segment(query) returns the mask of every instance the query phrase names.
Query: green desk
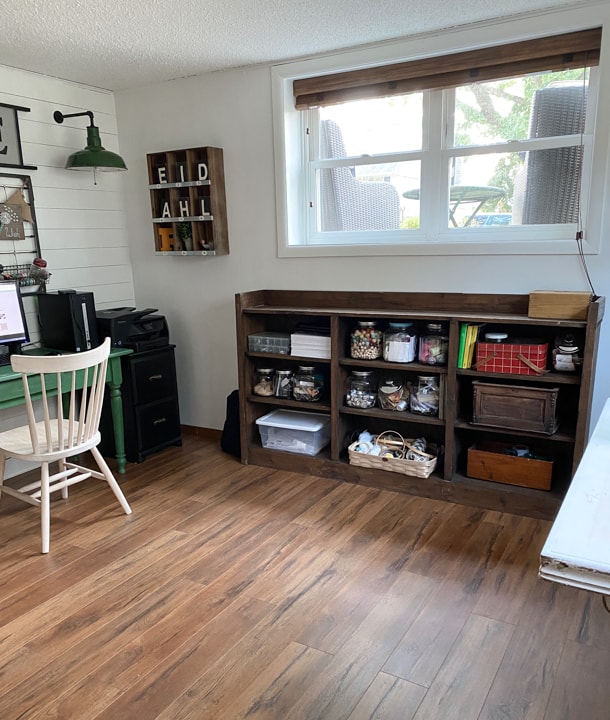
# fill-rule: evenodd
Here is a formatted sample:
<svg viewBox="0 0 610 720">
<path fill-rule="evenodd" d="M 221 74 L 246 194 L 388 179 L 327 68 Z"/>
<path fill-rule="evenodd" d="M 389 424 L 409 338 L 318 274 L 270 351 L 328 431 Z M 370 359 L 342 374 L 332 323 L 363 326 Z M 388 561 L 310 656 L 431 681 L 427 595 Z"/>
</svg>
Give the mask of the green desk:
<svg viewBox="0 0 610 720">
<path fill-rule="evenodd" d="M 122 380 L 121 357 L 132 353 L 132 349 L 116 348 L 111 348 L 108 364 L 106 381 L 109 386 L 116 452 L 116 457 L 119 473 L 124 474 L 126 463 L 123 414 L 121 388 Z M 0 409 L 18 406 L 25 403 L 22 379 L 20 374 L 14 372 L 9 365 L 0 367 Z M 27 351 L 33 354 L 46 354 L 49 352 L 42 349 Z"/>
</svg>

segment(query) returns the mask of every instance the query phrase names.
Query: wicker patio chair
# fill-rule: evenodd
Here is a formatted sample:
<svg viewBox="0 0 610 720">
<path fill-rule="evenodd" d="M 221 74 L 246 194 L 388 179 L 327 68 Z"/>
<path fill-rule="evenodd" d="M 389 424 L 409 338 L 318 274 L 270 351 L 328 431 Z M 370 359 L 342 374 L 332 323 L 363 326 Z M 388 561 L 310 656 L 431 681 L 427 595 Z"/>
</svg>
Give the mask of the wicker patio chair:
<svg viewBox="0 0 610 720">
<path fill-rule="evenodd" d="M 389 182 L 365 182 L 354 177 L 353 169 L 348 166 L 321 170 L 321 231 L 357 231 L 398 229 L 400 221 L 400 202 L 397 190 Z M 321 150 L 323 158 L 333 158 L 346 157 L 346 152 L 340 127 L 333 120 L 323 120 L 321 124 Z"/>
<path fill-rule="evenodd" d="M 583 151 L 582 146 L 532 151 L 527 153 L 523 170 L 516 179 L 513 203 L 513 224 L 540 224 L 575 223 L 578 219 Z M 541 88 L 534 93 L 530 118 L 529 138 L 537 138 L 581 133 L 584 128 L 586 101 L 586 90 L 579 86 Z"/>
</svg>

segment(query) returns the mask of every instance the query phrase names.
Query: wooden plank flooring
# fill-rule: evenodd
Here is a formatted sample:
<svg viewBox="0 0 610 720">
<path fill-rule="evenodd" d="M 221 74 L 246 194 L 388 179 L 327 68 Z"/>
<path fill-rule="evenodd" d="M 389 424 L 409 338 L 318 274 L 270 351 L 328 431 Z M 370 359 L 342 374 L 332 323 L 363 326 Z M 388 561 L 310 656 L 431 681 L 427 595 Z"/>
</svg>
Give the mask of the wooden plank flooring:
<svg viewBox="0 0 610 720">
<path fill-rule="evenodd" d="M 41 556 L 38 511 L 5 495 L 0 502 L 0 719 L 7 720 L 450 720 L 603 720 L 610 718 L 610 619 L 598 596 L 542 581 L 537 576 L 538 556 L 550 527 L 548 522 L 481 510 L 283 471 L 241 465 L 210 440 L 188 436 L 182 448 L 171 448 L 129 468 L 120 481 L 134 513 L 125 517 L 109 490 L 94 482 L 72 488 L 70 498 L 52 503 L 51 554 Z"/>
</svg>

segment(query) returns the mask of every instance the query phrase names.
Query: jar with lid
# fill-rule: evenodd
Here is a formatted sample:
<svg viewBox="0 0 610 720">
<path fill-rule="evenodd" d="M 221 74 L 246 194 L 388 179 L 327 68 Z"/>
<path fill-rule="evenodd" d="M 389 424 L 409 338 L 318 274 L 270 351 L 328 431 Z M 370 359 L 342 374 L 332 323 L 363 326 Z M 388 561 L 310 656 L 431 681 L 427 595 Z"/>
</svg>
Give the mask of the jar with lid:
<svg viewBox="0 0 610 720">
<path fill-rule="evenodd" d="M 438 416 L 439 412 L 439 397 L 440 397 L 438 380 L 438 376 L 418 376 L 418 382 L 417 389 L 411 394 L 410 403 L 410 408 L 411 412 L 425 415 Z"/>
<path fill-rule="evenodd" d="M 385 361 L 392 362 L 405 363 L 414 361 L 416 356 L 417 342 L 417 337 L 414 331 L 413 323 L 409 322 L 390 322 L 388 327 L 384 333 L 384 340 L 383 357 Z"/>
<path fill-rule="evenodd" d="M 346 404 L 350 407 L 365 409 L 375 407 L 377 392 L 376 382 L 372 371 L 367 371 L 353 370 L 347 381 L 346 400 Z"/>
<path fill-rule="evenodd" d="M 253 393 L 260 396 L 273 396 L 273 385 L 274 369 L 270 368 L 257 368 L 255 372 L 255 380 L 253 389 Z"/>
<path fill-rule="evenodd" d="M 282 369 L 278 369 L 275 374 L 273 382 L 273 393 L 276 398 L 289 399 L 292 397 L 293 380 L 293 374 L 292 370 Z"/>
<path fill-rule="evenodd" d="M 294 378 L 292 393 L 294 399 L 299 401 L 312 402 L 316 402 L 321 399 L 324 388 L 324 379 L 315 366 L 299 366 Z"/>
<path fill-rule="evenodd" d="M 576 372 L 582 363 L 582 358 L 580 357 L 578 344 L 574 336 L 570 332 L 555 338 L 554 348 L 552 354 L 552 361 L 554 369 L 559 372 Z"/>
<path fill-rule="evenodd" d="M 409 407 L 409 386 L 396 376 L 386 376 L 380 382 L 377 396 L 380 407 L 385 410 L 406 411 Z"/>
<path fill-rule="evenodd" d="M 505 342 L 508 338 L 508 334 L 505 332 L 487 332 L 484 337 L 486 342 L 495 343 L 501 343 Z"/>
<path fill-rule="evenodd" d="M 377 321 L 358 321 L 357 325 L 353 330 L 350 337 L 350 353 L 352 358 L 372 360 L 380 358 L 382 355 L 383 332 L 377 327 Z"/>
<path fill-rule="evenodd" d="M 419 362 L 423 364 L 434 365 L 447 365 L 448 343 L 448 334 L 445 326 L 440 323 L 429 322 L 426 326 L 426 330 L 420 339 L 419 344 Z"/>
</svg>

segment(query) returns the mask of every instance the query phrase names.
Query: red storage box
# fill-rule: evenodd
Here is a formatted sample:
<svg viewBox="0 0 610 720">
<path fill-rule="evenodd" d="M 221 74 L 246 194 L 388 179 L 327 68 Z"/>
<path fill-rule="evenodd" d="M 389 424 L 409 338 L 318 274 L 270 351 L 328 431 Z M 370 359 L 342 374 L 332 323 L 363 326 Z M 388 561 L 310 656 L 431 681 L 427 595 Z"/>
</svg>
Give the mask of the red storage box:
<svg viewBox="0 0 610 720">
<path fill-rule="evenodd" d="M 502 343 L 492 342 L 478 342 L 476 346 L 476 361 L 473 367 L 478 371 L 527 375 L 539 375 L 547 371 L 548 343 L 535 340 L 516 340 L 511 342 Z"/>
</svg>

